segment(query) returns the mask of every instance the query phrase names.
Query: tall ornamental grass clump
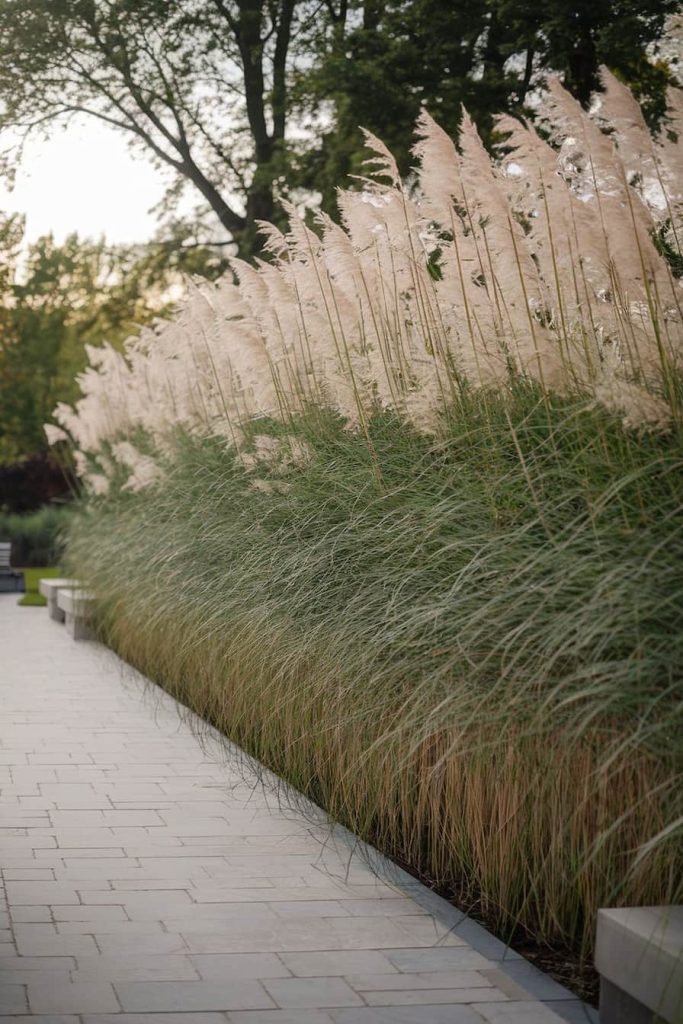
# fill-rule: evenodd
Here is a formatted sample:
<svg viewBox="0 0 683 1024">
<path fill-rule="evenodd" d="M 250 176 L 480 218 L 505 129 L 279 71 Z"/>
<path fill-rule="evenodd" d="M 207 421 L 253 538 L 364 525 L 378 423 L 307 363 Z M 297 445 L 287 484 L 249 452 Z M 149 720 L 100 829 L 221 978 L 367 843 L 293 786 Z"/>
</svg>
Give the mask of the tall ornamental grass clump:
<svg viewBox="0 0 683 1024">
<path fill-rule="evenodd" d="M 518 921 L 544 938 L 589 949 L 598 906 L 681 901 L 680 835 L 674 824 L 683 813 L 681 774 L 683 547 L 680 518 L 681 445 L 670 436 L 625 435 L 617 418 L 575 399 L 547 401 L 538 388 L 521 385 L 509 397 L 466 395 L 448 417 L 438 440 L 426 438 L 392 415 L 378 415 L 367 425 L 373 447 L 331 415 L 305 417 L 277 447 L 271 434 L 252 437 L 253 453 L 264 452 L 257 478 L 218 440 L 179 436 L 163 487 L 132 493 L 121 488 L 84 510 L 70 543 L 71 568 L 100 594 L 102 634 L 123 657 L 157 680 L 356 832 L 466 899 L 475 895 L 504 931 Z M 294 458 L 305 445 L 309 460 L 302 468 Z"/>
<path fill-rule="evenodd" d="M 681 899 L 683 573 L 681 517 L 683 323 L 675 258 L 683 201 L 672 131 L 651 140 L 631 94 L 605 72 L 605 90 L 589 118 L 555 82 L 544 99 L 544 134 L 502 119 L 500 157 L 490 160 L 465 114 L 457 148 L 425 113 L 418 124 L 418 172 L 410 188 L 400 181 L 390 152 L 370 137 L 375 175 L 340 197 L 343 227 L 321 217 L 314 232 L 290 205 L 288 233 L 265 227 L 270 260 L 253 267 L 233 260 L 234 277 L 193 293 L 176 318 L 130 341 L 124 354 L 94 349 L 76 409 L 58 408 L 52 439 L 70 434 L 90 496 L 70 534 L 69 567 L 98 593 L 101 633 L 124 657 L 158 680 L 358 833 L 483 910 L 505 930 L 516 924 L 587 953 L 599 905 L 667 902 Z M 670 128 L 680 122 L 680 93 L 673 91 Z"/>
</svg>

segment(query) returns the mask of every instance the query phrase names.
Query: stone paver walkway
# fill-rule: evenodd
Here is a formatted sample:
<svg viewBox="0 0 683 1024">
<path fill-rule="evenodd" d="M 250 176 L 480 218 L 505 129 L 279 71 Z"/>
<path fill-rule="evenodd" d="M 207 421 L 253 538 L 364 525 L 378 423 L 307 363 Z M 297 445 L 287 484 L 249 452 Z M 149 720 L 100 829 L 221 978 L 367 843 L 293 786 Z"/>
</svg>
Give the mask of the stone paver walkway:
<svg viewBox="0 0 683 1024">
<path fill-rule="evenodd" d="M 76 643 L 41 609 L 17 608 L 15 595 L 0 598 L 0 850 L 5 902 L 0 891 L 0 1019 L 58 1024 L 354 1024 L 537 1024 L 594 1020 L 580 1002 L 431 893 L 376 857 L 373 869 L 340 829 L 334 835 L 321 814 L 288 811 L 246 780 L 233 750 L 215 737 L 201 743 L 174 701 L 123 665 L 111 652 L 93 643 Z"/>
</svg>

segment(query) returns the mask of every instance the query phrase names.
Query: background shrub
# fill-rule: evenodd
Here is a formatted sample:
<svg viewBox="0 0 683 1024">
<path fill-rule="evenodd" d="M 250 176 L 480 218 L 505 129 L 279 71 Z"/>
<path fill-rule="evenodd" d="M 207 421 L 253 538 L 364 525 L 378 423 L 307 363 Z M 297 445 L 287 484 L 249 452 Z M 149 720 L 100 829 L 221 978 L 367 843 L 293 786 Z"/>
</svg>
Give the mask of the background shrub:
<svg viewBox="0 0 683 1024">
<path fill-rule="evenodd" d="M 61 558 L 64 546 L 64 529 L 72 512 L 70 506 L 46 506 L 30 514 L 23 515 L 0 512 L 0 539 L 12 541 L 12 565 L 19 567 L 43 567 L 56 565 Z"/>
</svg>

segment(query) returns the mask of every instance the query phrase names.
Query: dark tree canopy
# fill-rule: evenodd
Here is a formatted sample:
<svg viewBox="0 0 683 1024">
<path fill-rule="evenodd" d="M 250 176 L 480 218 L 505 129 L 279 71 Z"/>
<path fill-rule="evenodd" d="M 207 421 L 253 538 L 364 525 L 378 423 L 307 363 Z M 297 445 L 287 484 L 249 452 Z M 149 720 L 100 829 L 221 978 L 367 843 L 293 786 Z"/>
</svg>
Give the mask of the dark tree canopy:
<svg viewBox="0 0 683 1024">
<path fill-rule="evenodd" d="M 486 136 L 492 125 L 492 116 L 502 111 L 522 113 L 531 88 L 545 72 L 561 73 L 568 88 L 584 105 L 599 85 L 598 70 L 603 63 L 631 86 L 644 102 L 647 113 L 662 115 L 668 71 L 650 60 L 646 48 L 662 36 L 667 15 L 678 9 L 678 0 L 438 0 L 350 0 L 327 0 L 328 22 L 321 26 L 314 44 L 319 59 L 301 87 L 303 101 L 332 100 L 336 116 L 322 138 L 322 145 L 306 153 L 301 164 L 307 185 L 322 192 L 325 206 L 332 212 L 335 188 L 348 173 L 360 173 L 362 157 L 357 126 L 362 125 L 385 140 L 405 173 L 410 168 L 413 125 L 423 104 L 451 134 L 456 135 L 463 103 Z"/>
<path fill-rule="evenodd" d="M 361 165 L 359 124 L 384 138 L 407 169 L 413 123 L 424 103 L 449 131 L 456 132 L 463 101 L 486 133 L 494 112 L 521 109 L 540 71 L 561 71 L 570 89 L 584 103 L 597 83 L 596 72 L 603 62 L 643 93 L 657 114 L 667 71 L 648 60 L 645 48 L 661 34 L 667 14 L 677 8 L 677 0 L 427 0 L 0 0 L 0 126 L 9 129 L 4 169 L 10 171 L 26 133 L 52 130 L 71 117 L 94 117 L 120 131 L 141 151 L 172 174 L 167 206 L 172 211 L 179 189 L 190 185 L 205 212 L 210 211 L 220 241 L 234 240 L 247 257 L 257 249 L 256 220 L 277 218 L 276 191 L 299 187 L 322 194 L 325 207 L 331 210 L 333 189 Z"/>
<path fill-rule="evenodd" d="M 159 262 L 159 252 L 135 247 L 108 247 L 102 242 L 85 242 L 72 235 L 59 245 L 48 235 L 29 245 L 17 259 L 23 226 L 18 218 L 0 222 L 0 448 L 0 463 L 22 458 L 47 448 L 43 428 L 58 401 L 73 401 L 79 392 L 73 377 L 86 366 L 85 344 L 99 345 L 105 340 L 117 347 L 140 326 L 169 308 L 166 286 L 169 279 Z"/>
</svg>

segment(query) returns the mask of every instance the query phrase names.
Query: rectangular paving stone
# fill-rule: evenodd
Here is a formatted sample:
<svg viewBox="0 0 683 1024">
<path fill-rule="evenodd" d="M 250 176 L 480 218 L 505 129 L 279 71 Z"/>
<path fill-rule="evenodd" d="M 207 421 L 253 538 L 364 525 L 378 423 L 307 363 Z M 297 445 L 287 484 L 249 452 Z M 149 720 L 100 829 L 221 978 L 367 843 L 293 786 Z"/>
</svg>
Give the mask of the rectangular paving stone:
<svg viewBox="0 0 683 1024">
<path fill-rule="evenodd" d="M 221 921 L 221 927 L 205 932 L 182 932 L 192 953 L 317 951 L 332 950 L 393 948 L 404 938 L 401 932 L 393 926 L 391 921 L 382 922 L 372 918 L 372 927 L 350 929 L 344 934 L 338 934 L 333 925 L 343 919 L 293 918 L 287 921 L 281 920 L 259 924 Z M 492 966 L 481 958 L 478 966 Z M 412 946 L 412 939 L 405 938 L 405 946 Z"/>
<path fill-rule="evenodd" d="M 192 900 L 187 891 L 183 890 L 174 890 L 170 892 L 137 892 L 133 897 L 119 891 L 104 889 L 93 889 L 82 892 L 82 900 L 85 905 L 106 905 L 111 904 L 129 906 L 136 911 L 137 917 L 150 916 L 154 917 L 163 912 L 169 913 L 174 909 L 187 908 L 192 905 Z"/>
<path fill-rule="evenodd" d="M 437 922 L 430 918 L 424 922 L 418 917 L 411 919 L 419 928 L 406 923 L 407 918 L 389 918 L 385 920 L 376 917 L 364 918 L 325 918 L 325 925 L 339 942 L 342 948 L 380 948 L 424 946 L 433 947 L 438 944 L 441 949 L 447 946 L 463 946 L 462 941 L 452 935 Z"/>
<path fill-rule="evenodd" d="M 88 935 L 67 935 L 56 934 L 52 935 L 17 937 L 16 941 L 17 949 L 20 955 L 30 957 L 56 957 L 85 955 L 97 953 L 97 948 L 92 937 Z"/>
<path fill-rule="evenodd" d="M 70 884 L 53 881 L 9 881 L 5 884 L 9 906 L 32 905 L 76 904 L 80 903 L 76 890 Z"/>
<path fill-rule="evenodd" d="M 267 980 L 263 983 L 265 988 L 277 1005 L 282 1008 L 318 1008 L 363 1005 L 363 1001 L 344 980 L 338 977 L 329 977 L 325 978 L 298 978 Z"/>
<path fill-rule="evenodd" d="M 54 870 L 50 868 L 27 868 L 5 868 L 2 873 L 5 882 L 12 881 L 55 881 Z"/>
<path fill-rule="evenodd" d="M 74 983 L 70 981 L 62 982 L 53 978 L 49 980 L 30 982 L 27 987 L 29 1003 L 33 1013 L 101 1013 L 118 1012 L 119 1006 L 112 985 L 105 982 L 92 982 Z"/>
<path fill-rule="evenodd" d="M 119 935 L 126 939 L 159 935 L 164 933 L 162 922 L 149 920 L 139 922 L 126 920 L 94 921 L 70 921 L 57 923 L 57 930 L 59 934 L 70 935 L 93 935 L 97 942 L 99 937 L 107 935 Z"/>
<path fill-rule="evenodd" d="M 440 989 L 413 989 L 363 992 L 363 996 L 368 1005 L 379 1006 L 391 1006 L 408 1005 L 417 1006 L 441 1004 L 453 1005 L 458 1003 L 470 1004 L 475 1000 L 482 998 L 482 989 L 452 988 Z M 507 995 L 495 989 L 486 989 L 486 999 L 492 1003 L 502 1001 L 507 1001 Z"/>
<path fill-rule="evenodd" d="M 32 1014 L 29 1016 L 2 1016 L 2 1024 L 80 1024 L 80 1017 L 72 1015 L 55 1015 L 51 1014 L 47 1015 L 36 1015 Z"/>
<path fill-rule="evenodd" d="M 350 916 L 350 912 L 346 908 L 344 902 L 337 900 L 277 901 L 270 901 L 269 905 L 277 915 L 286 918 L 294 916 L 321 917 L 331 917 L 335 916 L 344 917 Z"/>
<path fill-rule="evenodd" d="M 404 949 L 386 950 L 385 955 L 392 964 L 401 971 L 408 972 L 424 973 L 462 969 L 485 970 L 497 966 L 479 954 L 467 948 L 437 948 Z"/>
<path fill-rule="evenodd" d="M 362 951 L 306 952 L 282 952 L 279 957 L 285 965 L 297 977 L 341 976 L 371 972 L 375 975 L 398 974 L 397 968 L 389 961 L 385 954 L 375 951 Z"/>
<path fill-rule="evenodd" d="M 333 1010 L 329 1011 L 335 1024 L 482 1024 L 482 1017 L 469 1006 L 432 1006 L 415 1007 L 372 1007 L 353 1009 Z"/>
<path fill-rule="evenodd" d="M 72 977 L 74 981 L 106 980 L 111 981 L 187 981 L 200 979 L 199 972 L 187 956 L 175 954 L 137 955 L 123 952 L 86 957 L 78 957 L 76 970 L 72 971 Z"/>
<path fill-rule="evenodd" d="M 268 953 L 240 953 L 236 954 L 218 954 L 192 955 L 189 959 L 194 967 L 204 979 L 249 979 L 280 978 L 291 977 L 290 972 L 276 955 Z"/>
<path fill-rule="evenodd" d="M 3 815 L 3 819 L 0 823 L 0 837 L 10 835 L 12 830 L 16 829 L 22 830 L 44 826 L 50 823 L 46 812 L 32 812 L 31 816 L 23 816 L 16 812 L 12 814 Z"/>
<path fill-rule="evenodd" d="M 95 827 L 99 826 L 108 827 L 163 825 L 163 821 L 155 811 L 151 810 L 130 811 L 102 810 L 96 809 L 92 810 L 57 810 L 50 813 L 50 821 L 54 827 Z"/>
<path fill-rule="evenodd" d="M 93 851 L 99 849 L 112 849 L 117 852 L 106 856 L 123 855 L 119 845 L 115 840 L 114 832 L 109 827 L 101 826 L 99 827 L 52 827 L 51 833 L 55 838 L 58 849 L 65 851 L 63 856 L 74 857 L 78 856 L 75 850 L 87 850 L 86 857 L 95 857 L 99 855 Z"/>
<path fill-rule="evenodd" d="M 150 935 L 138 935 L 133 937 L 122 933 L 95 933 L 100 951 L 105 954 L 128 953 L 138 956 L 153 956 L 166 953 L 179 954 L 186 954 L 190 952 L 189 948 L 182 935 L 166 933 L 157 933 Z M 68 940 L 74 942 L 87 938 L 83 936 L 59 936 L 64 941 Z M 81 956 L 97 950 L 93 947 L 79 951 Z"/>
<path fill-rule="evenodd" d="M 346 974 L 346 979 L 356 991 L 364 993 L 378 991 L 434 990 L 441 989 L 479 989 L 477 999 L 484 999 L 487 995 L 486 990 L 494 990 L 495 986 L 480 972 L 469 970 L 421 974 L 417 973 L 405 974 L 401 973 L 364 975 L 360 974 Z"/>
<path fill-rule="evenodd" d="M 0 977 L 6 981 L 19 970 L 24 972 L 33 971 L 40 973 L 49 970 L 60 970 L 68 971 L 75 967 L 76 961 L 74 957 L 65 956 L 43 957 L 19 956 L 0 957 Z"/>
<path fill-rule="evenodd" d="M 116 991 L 124 1011 L 145 1012 L 246 1009 L 260 1009 L 275 1005 L 259 982 L 254 980 L 234 981 L 226 982 L 206 981 L 174 982 L 116 982 Z"/>
<path fill-rule="evenodd" d="M 333 1019 L 328 1012 L 321 1010 L 298 1010 L 242 1011 L 230 1012 L 226 1015 L 229 1024 L 333 1024 Z"/>
<path fill-rule="evenodd" d="M 115 1016 L 109 1015 L 86 1015 L 82 1017 L 83 1024 L 225 1024 L 227 1018 L 223 1013 L 156 1013 L 151 1021 L 149 1014 L 123 1013 Z"/>
<path fill-rule="evenodd" d="M 128 920 L 122 906 L 110 905 L 103 906 L 97 905 L 80 905 L 76 906 L 54 906 L 53 911 L 53 918 L 56 923 L 73 921 L 82 922 L 124 921 Z"/>
<path fill-rule="evenodd" d="M 19 1014 L 28 1012 L 28 1006 L 25 986 L 21 984 L 15 984 L 2 982 L 0 985 L 0 1015 L 9 1014 Z"/>
</svg>

